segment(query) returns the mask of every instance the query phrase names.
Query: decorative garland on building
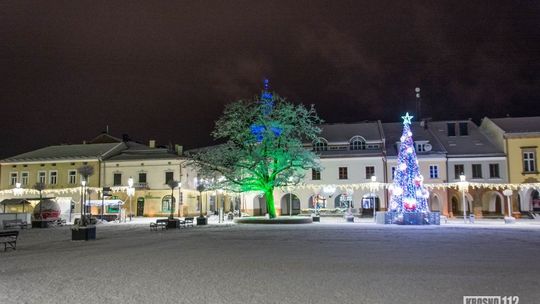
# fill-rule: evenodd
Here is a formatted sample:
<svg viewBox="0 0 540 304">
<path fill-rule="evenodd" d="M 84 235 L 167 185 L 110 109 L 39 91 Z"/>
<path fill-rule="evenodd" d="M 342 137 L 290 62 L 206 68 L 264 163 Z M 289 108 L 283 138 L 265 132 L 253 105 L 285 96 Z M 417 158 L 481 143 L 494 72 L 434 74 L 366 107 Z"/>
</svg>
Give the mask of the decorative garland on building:
<svg viewBox="0 0 540 304">
<path fill-rule="evenodd" d="M 499 183 L 454 182 L 452 183 L 440 183 L 424 184 L 425 187 L 431 190 L 437 189 L 439 190 L 450 189 L 454 189 L 458 190 L 465 186 L 469 188 L 476 189 L 505 190 L 503 189 L 519 190 L 540 189 L 540 183 L 527 183 L 521 184 Z M 348 189 L 370 191 L 376 191 L 388 189 L 392 186 L 392 183 L 367 182 L 365 183 L 343 184 L 301 184 L 282 187 L 283 189 L 288 191 L 302 189 L 308 189 L 317 193 L 321 192 L 324 187 L 333 187 L 337 189 L 345 191 Z M 73 188 L 49 189 L 42 190 L 42 194 L 75 194 L 81 192 L 81 187 L 71 187 Z M 29 188 L 19 188 L 20 195 L 39 195 L 39 191 Z M 127 192 L 128 186 L 119 186 L 117 187 L 111 187 L 112 192 L 116 193 L 121 192 Z M 100 193 L 103 188 L 95 187 L 86 187 L 89 191 L 96 193 Z M 0 195 L 14 194 L 14 189 L 7 189 L 5 190 L 0 190 Z M 198 193 L 198 191 L 191 189 L 180 189 L 185 193 Z"/>
</svg>

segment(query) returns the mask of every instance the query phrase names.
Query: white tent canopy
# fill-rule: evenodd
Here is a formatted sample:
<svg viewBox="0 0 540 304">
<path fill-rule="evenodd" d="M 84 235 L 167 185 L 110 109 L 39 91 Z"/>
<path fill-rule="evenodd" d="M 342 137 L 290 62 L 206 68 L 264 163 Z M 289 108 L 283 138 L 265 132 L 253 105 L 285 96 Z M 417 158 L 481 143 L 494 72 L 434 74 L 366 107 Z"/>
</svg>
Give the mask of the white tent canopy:
<svg viewBox="0 0 540 304">
<path fill-rule="evenodd" d="M 108 200 L 90 200 L 85 202 L 85 205 L 90 206 L 88 205 L 95 206 L 103 206 L 101 205 L 109 206 L 113 205 L 115 206 L 124 204 L 124 202 L 118 199 L 114 199 L 110 200 L 110 199 Z"/>
</svg>

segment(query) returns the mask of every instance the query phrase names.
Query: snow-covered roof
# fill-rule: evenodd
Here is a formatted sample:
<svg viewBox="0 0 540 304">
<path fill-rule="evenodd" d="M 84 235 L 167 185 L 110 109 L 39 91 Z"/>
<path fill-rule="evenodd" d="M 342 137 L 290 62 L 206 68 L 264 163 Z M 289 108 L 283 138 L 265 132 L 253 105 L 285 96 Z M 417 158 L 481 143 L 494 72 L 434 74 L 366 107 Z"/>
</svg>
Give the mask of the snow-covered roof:
<svg viewBox="0 0 540 304">
<path fill-rule="evenodd" d="M 87 144 L 65 145 L 58 145 L 50 146 L 10 157 L 3 160 L 2 162 L 40 161 L 60 160 L 83 159 L 95 159 L 107 156 L 116 151 L 119 151 L 126 146 L 122 143 L 104 143 L 102 144 Z"/>
</svg>

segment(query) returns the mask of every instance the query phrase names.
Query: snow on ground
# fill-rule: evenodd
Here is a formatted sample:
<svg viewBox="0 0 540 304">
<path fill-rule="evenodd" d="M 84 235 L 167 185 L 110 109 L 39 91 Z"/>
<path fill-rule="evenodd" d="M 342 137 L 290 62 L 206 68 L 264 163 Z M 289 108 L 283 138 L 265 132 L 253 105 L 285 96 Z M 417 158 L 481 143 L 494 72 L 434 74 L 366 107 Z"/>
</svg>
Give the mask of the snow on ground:
<svg viewBox="0 0 540 304">
<path fill-rule="evenodd" d="M 210 226 L 168 231 L 149 231 L 147 219 L 137 219 L 131 223 L 98 225 L 97 241 L 71 242 L 69 227 L 22 230 L 16 251 L 0 252 L 0 303 L 248 303 L 463 303 L 463 295 L 515 295 L 520 297 L 520 303 L 540 303 L 538 284 L 540 277 L 540 224 L 525 220 L 515 225 L 505 225 L 498 221 L 478 221 L 473 225 L 466 225 L 457 220 L 441 226 L 386 226 L 372 224 L 369 219 L 354 224 L 340 223 L 341 219 L 326 219 L 321 223 L 302 225 L 219 225 L 213 220 Z"/>
</svg>

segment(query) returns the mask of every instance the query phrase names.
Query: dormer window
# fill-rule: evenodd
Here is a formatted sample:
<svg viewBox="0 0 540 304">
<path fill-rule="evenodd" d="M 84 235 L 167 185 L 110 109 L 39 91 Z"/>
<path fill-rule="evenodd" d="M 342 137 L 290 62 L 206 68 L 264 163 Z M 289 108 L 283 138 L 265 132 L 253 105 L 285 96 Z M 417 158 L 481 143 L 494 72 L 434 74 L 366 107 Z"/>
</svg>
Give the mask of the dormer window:
<svg viewBox="0 0 540 304">
<path fill-rule="evenodd" d="M 455 123 L 447 123 L 447 135 L 450 136 L 456 136 Z"/>
<path fill-rule="evenodd" d="M 354 136 L 350 141 L 350 150 L 365 150 L 366 148 L 366 144 L 365 140 L 361 137 L 359 136 Z"/>
<path fill-rule="evenodd" d="M 459 125 L 459 135 L 462 136 L 468 136 L 468 123 L 466 122 L 460 122 Z"/>
<path fill-rule="evenodd" d="M 314 142 L 313 146 L 313 150 L 316 151 L 327 151 L 328 149 L 328 145 L 327 141 L 323 138 L 319 138 L 316 142 Z"/>
<path fill-rule="evenodd" d="M 418 152 L 427 152 L 431 150 L 431 146 L 428 141 L 416 141 L 415 144 L 417 153 Z"/>
</svg>

